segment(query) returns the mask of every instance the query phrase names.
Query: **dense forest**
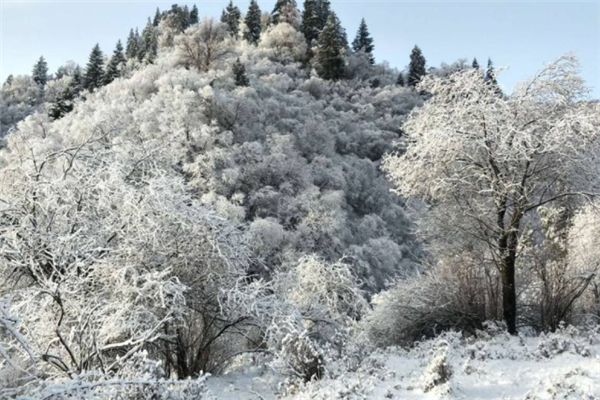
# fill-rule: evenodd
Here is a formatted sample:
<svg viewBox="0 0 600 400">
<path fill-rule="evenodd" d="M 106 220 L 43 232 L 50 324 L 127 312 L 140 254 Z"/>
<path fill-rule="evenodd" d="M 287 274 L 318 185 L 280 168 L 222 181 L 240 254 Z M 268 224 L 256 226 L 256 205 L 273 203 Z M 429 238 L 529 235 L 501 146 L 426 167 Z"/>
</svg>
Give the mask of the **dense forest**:
<svg viewBox="0 0 600 400">
<path fill-rule="evenodd" d="M 393 398 L 435 399 L 456 394 L 452 376 L 467 379 L 490 358 L 542 363 L 567 353 L 578 370 L 551 388 L 527 387 L 527 399 L 543 399 L 542 393 L 600 397 L 600 382 L 589 374 L 600 351 L 600 202 L 600 103 L 588 98 L 575 54 L 562 55 L 508 93 L 503 92 L 491 59 L 483 69 L 475 58 L 429 68 L 418 45 L 407 55 L 408 67 L 401 71 L 374 57 L 375 42 L 363 18 L 351 42 L 328 0 L 305 0 L 301 11 L 294 0 L 278 0 L 272 10 L 264 10 L 253 0 L 246 11 L 229 2 L 219 19 L 200 15 L 201 9 L 175 5 L 152 16 L 142 30 L 132 29 L 108 56 L 95 44 L 85 68 L 69 61 L 51 74 L 43 56 L 35 63 L 31 75 L 9 76 L 0 91 L 0 399 L 240 399 L 285 397 L 335 399 Z M 224 393 L 225 377 L 236 374 L 268 376 L 275 380 L 256 392 Z M 500 398 L 473 393 L 468 398 Z"/>
</svg>

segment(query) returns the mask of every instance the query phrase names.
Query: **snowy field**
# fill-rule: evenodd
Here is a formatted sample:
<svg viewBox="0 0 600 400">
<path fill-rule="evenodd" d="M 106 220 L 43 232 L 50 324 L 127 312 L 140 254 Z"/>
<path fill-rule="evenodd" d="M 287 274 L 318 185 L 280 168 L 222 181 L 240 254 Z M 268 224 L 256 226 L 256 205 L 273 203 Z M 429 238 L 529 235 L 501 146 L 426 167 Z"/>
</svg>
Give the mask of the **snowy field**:
<svg viewBox="0 0 600 400">
<path fill-rule="evenodd" d="M 580 332 L 571 327 L 558 333 L 533 337 L 524 336 L 514 337 L 505 334 L 485 335 L 480 339 L 463 340 L 459 334 L 446 334 L 437 339 L 423 342 L 410 351 L 397 348 L 375 351 L 360 363 L 357 369 L 342 367 L 335 377 L 311 383 L 293 393 L 286 393 L 281 387 L 281 378 L 273 374 L 262 359 L 257 359 L 251 364 L 247 363 L 226 375 L 206 380 L 211 394 L 218 400 L 251 399 L 313 399 L 324 400 L 347 399 L 403 399 L 412 400 L 459 399 L 479 400 L 492 399 L 519 399 L 523 400 L 546 399 L 600 399 L 600 332 Z"/>
</svg>

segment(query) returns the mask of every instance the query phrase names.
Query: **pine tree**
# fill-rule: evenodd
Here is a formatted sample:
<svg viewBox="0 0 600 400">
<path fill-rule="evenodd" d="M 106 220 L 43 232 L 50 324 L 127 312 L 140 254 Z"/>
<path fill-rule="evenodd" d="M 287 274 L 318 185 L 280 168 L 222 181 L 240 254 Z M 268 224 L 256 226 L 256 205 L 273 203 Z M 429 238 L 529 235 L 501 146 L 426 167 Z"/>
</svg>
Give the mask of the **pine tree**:
<svg viewBox="0 0 600 400">
<path fill-rule="evenodd" d="M 169 24 L 172 29 L 179 33 L 184 31 L 190 24 L 191 17 L 189 9 L 186 7 L 182 8 L 176 4 L 173 4 L 171 8 L 167 13 L 169 18 L 170 23 Z"/>
<path fill-rule="evenodd" d="M 237 38 L 239 31 L 239 26 L 241 17 L 241 13 L 238 7 L 233 5 L 233 1 L 230 1 L 227 7 L 223 10 L 221 18 L 221 22 L 226 24 L 230 33 L 232 37 Z"/>
<path fill-rule="evenodd" d="M 360 24 L 355 38 L 352 44 L 353 49 L 355 52 L 364 51 L 369 57 L 369 61 L 372 65 L 376 62 L 372 53 L 374 49 L 373 40 L 369 33 L 364 17 Z"/>
<path fill-rule="evenodd" d="M 474 58 L 472 64 L 472 68 L 476 69 L 477 70 L 481 69 L 480 68 L 480 66 L 476 58 Z"/>
<path fill-rule="evenodd" d="M 251 0 L 248 11 L 245 18 L 246 32 L 244 32 L 244 39 L 253 44 L 257 44 L 260 40 L 261 28 L 261 11 L 256 0 Z"/>
<path fill-rule="evenodd" d="M 104 82 L 104 69 L 103 71 L 104 62 L 103 55 L 98 43 L 93 48 L 89 58 L 83 82 L 84 88 L 91 91 L 102 86 Z"/>
<path fill-rule="evenodd" d="M 345 74 L 345 54 L 348 47 L 346 34 L 339 20 L 334 12 L 331 12 L 328 19 L 327 23 L 320 34 L 318 40 L 318 47 L 316 51 L 315 57 L 317 69 L 322 78 L 330 80 L 338 80 L 343 78 Z"/>
<path fill-rule="evenodd" d="M 14 77 L 11 73 L 7 78 L 3 85 L 3 89 L 4 87 L 8 87 L 12 85 L 14 78 Z"/>
<path fill-rule="evenodd" d="M 183 30 L 187 29 L 191 24 L 191 14 L 189 9 L 187 5 L 183 5 L 185 6 L 181 9 L 181 16 L 183 24 Z"/>
<path fill-rule="evenodd" d="M 329 0 L 317 0 L 318 6 L 318 16 L 319 22 L 318 27 L 320 32 L 323 28 L 324 28 L 327 22 L 329 15 L 331 11 L 330 8 L 330 4 Z"/>
<path fill-rule="evenodd" d="M 491 58 L 488 58 L 487 68 L 486 72 L 485 79 L 487 82 L 491 82 L 493 84 L 497 84 L 495 73 L 495 70 Z"/>
<path fill-rule="evenodd" d="M 162 17 L 160 11 L 158 7 L 157 7 L 155 15 L 153 21 L 153 26 L 158 27 L 160 23 Z"/>
<path fill-rule="evenodd" d="M 304 9 L 302 14 L 302 18 L 301 31 L 303 33 L 306 40 L 309 45 L 311 44 L 313 40 L 317 40 L 322 27 L 320 27 L 319 0 L 305 0 L 304 5 Z"/>
<path fill-rule="evenodd" d="M 107 67 L 105 77 L 104 83 L 107 84 L 111 82 L 115 79 L 121 76 L 121 68 L 125 65 L 126 61 L 125 57 L 123 53 L 123 47 L 120 39 L 117 43 L 112 57 Z"/>
<path fill-rule="evenodd" d="M 83 75 L 81 67 L 78 64 L 73 71 L 72 79 L 72 83 L 71 85 L 73 94 L 76 96 L 83 90 Z"/>
<path fill-rule="evenodd" d="M 126 52 L 125 52 L 127 59 L 137 59 L 140 49 L 140 41 L 139 34 L 136 27 L 135 33 L 131 28 L 127 41 L 126 48 Z"/>
<path fill-rule="evenodd" d="M 75 71 L 73 71 L 73 84 L 71 85 L 73 89 L 73 93 L 76 97 L 83 89 L 83 71 L 82 73 L 81 68 L 78 63 L 76 67 L 75 66 Z"/>
<path fill-rule="evenodd" d="M 41 86 L 45 86 L 48 80 L 48 66 L 43 56 L 41 56 L 38 60 L 34 66 L 32 74 L 33 79 L 37 84 Z"/>
<path fill-rule="evenodd" d="M 48 111 L 48 115 L 52 120 L 56 120 L 61 118 L 65 115 L 73 110 L 73 103 L 75 96 L 74 92 L 73 94 L 72 84 L 64 89 L 56 98 L 50 105 Z"/>
<path fill-rule="evenodd" d="M 396 85 L 401 86 L 405 86 L 405 83 L 404 76 L 403 72 L 400 72 L 397 79 L 396 84 Z"/>
<path fill-rule="evenodd" d="M 149 19 L 146 26 L 142 32 L 140 43 L 140 48 L 137 56 L 139 61 L 149 63 L 153 63 L 156 58 L 157 54 L 158 46 L 158 39 L 155 28 Z"/>
<path fill-rule="evenodd" d="M 281 13 L 283 8 L 288 5 L 290 5 L 295 8 L 297 8 L 297 5 L 296 0 L 277 0 L 273 10 L 271 14 L 272 14 L 272 22 L 275 24 L 279 23 L 281 17 Z"/>
<path fill-rule="evenodd" d="M 199 22 L 199 12 L 197 6 L 194 4 L 190 13 L 190 23 L 191 25 L 198 24 Z"/>
<path fill-rule="evenodd" d="M 486 82 L 493 87 L 495 91 L 499 94 L 503 93 L 502 92 L 497 82 L 495 69 L 492 62 L 491 58 L 488 58 L 487 70 L 486 71 L 485 78 L 484 78 Z"/>
<path fill-rule="evenodd" d="M 246 74 L 245 67 L 240 61 L 239 57 L 234 64 L 232 68 L 234 76 L 234 78 L 236 86 L 249 86 L 249 80 Z"/>
<path fill-rule="evenodd" d="M 426 64 L 426 60 L 423 55 L 419 47 L 415 46 L 412 51 L 410 57 L 409 69 L 408 74 L 408 86 L 415 87 L 419 82 L 426 74 L 426 70 L 425 68 Z"/>
</svg>

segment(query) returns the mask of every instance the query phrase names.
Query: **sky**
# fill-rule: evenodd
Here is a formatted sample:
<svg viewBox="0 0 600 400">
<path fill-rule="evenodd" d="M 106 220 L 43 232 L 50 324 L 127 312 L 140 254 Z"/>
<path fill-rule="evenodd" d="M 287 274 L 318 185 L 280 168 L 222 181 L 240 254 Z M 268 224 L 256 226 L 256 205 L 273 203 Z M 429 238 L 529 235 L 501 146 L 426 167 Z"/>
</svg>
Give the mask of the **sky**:
<svg viewBox="0 0 600 400">
<path fill-rule="evenodd" d="M 331 0 L 332 7 L 341 19 L 351 42 L 356 32 L 360 19 L 364 17 L 375 42 L 375 56 L 378 61 L 387 60 L 391 66 L 403 69 L 408 65 L 410 51 L 415 44 L 420 46 L 429 66 L 438 66 L 443 62 L 450 63 L 462 58 L 471 60 L 475 56 L 483 66 L 491 56 L 496 68 L 505 68 L 497 78 L 506 91 L 510 92 L 516 82 L 531 76 L 545 64 L 568 52 L 573 52 L 579 57 L 582 75 L 592 90 L 591 97 L 600 98 L 600 0 L 574 1 L 475 1 L 419 1 Z M 98 42 L 105 53 L 112 53 L 117 39 L 125 40 L 131 27 L 143 28 L 148 16 L 153 16 L 156 8 L 169 9 L 172 3 L 197 5 L 201 15 L 218 17 L 228 0 L 186 2 L 173 0 L 164 1 L 72 0 L 0 0 L 0 81 L 4 81 L 9 74 L 29 74 L 36 60 L 42 55 L 47 59 L 51 73 L 69 59 L 84 65 L 94 44 Z M 275 1 L 257 0 L 263 12 L 272 10 Z M 244 13 L 250 0 L 233 0 Z M 304 0 L 297 0 L 301 8 Z"/>
</svg>

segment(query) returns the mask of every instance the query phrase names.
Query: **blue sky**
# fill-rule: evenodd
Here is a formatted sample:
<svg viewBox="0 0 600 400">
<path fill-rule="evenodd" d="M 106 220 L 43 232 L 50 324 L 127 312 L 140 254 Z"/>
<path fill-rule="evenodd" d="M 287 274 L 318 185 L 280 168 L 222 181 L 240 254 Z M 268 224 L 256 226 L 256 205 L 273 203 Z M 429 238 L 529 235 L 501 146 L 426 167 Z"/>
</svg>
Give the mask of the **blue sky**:
<svg viewBox="0 0 600 400">
<path fill-rule="evenodd" d="M 375 40 L 377 60 L 387 60 L 392 66 L 403 68 L 408 64 L 410 51 L 415 44 L 420 45 L 430 67 L 445 62 L 449 63 L 461 58 L 477 58 L 482 66 L 490 56 L 497 67 L 509 67 L 498 79 L 509 92 L 516 82 L 535 73 L 542 65 L 571 50 L 579 56 L 584 78 L 593 89 L 592 96 L 600 99 L 600 1 L 367 1 L 332 1 L 332 6 L 341 19 L 352 41 L 360 20 L 364 16 Z M 112 52 L 117 39 L 125 39 L 131 27 L 143 27 L 147 17 L 153 15 L 156 8 L 167 9 L 177 0 L 161 1 L 69 0 L 65 1 L 37 0 L 1 0 L 1 29 L 0 80 L 4 81 L 9 74 L 29 73 L 39 55 L 44 55 L 52 72 L 68 59 L 84 65 L 92 47 L 97 41 L 105 52 Z M 227 0 L 203 1 L 195 1 L 201 14 L 218 17 Z M 274 1 L 258 0 L 262 11 L 272 9 Z M 250 0 L 233 1 L 245 12 Z M 304 0 L 298 0 L 300 8 Z M 179 4 L 194 4 L 180 1 Z"/>
</svg>

